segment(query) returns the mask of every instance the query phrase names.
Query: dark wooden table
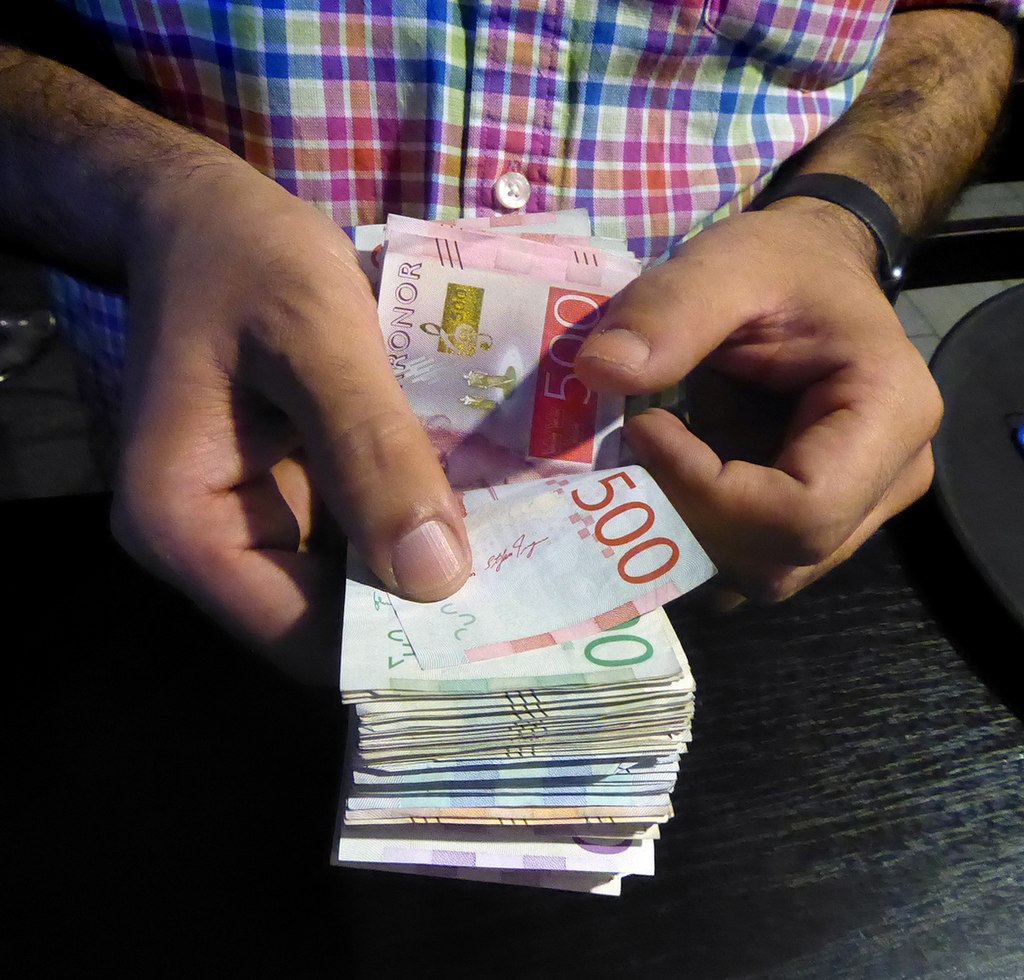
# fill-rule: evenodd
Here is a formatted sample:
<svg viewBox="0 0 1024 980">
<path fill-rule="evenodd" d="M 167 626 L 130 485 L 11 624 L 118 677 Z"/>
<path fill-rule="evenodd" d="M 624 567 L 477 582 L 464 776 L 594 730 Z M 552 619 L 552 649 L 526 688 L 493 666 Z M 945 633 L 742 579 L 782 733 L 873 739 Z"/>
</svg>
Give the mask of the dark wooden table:
<svg viewBox="0 0 1024 980">
<path fill-rule="evenodd" d="M 1024 976 L 1024 741 L 1019 674 L 1024 652 L 1020 629 L 995 605 L 927 500 L 878 535 L 847 565 L 785 605 L 714 617 L 678 605 L 672 612 L 700 685 L 694 739 L 675 794 L 676 816 L 657 845 L 657 877 L 627 879 L 620 900 L 336 869 L 328 865 L 344 737 L 344 715 L 336 696 L 294 689 L 222 637 L 187 605 L 123 559 L 108 537 L 102 496 L 8 504 L 1 506 L 3 646 L 7 701 L 2 825 L 4 890 L 18 911 L 4 922 L 3 961 L 17 976 L 302 977 L 937 977 L 1018 978 Z"/>
</svg>

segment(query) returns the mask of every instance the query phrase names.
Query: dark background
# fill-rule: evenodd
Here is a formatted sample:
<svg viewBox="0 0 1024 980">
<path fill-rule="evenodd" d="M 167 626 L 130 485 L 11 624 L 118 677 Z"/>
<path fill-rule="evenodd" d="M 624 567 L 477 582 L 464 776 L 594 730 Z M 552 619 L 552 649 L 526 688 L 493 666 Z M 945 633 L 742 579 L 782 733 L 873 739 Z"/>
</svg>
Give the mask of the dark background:
<svg viewBox="0 0 1024 980">
<path fill-rule="evenodd" d="M 674 797 L 677 813 L 657 844 L 657 877 L 626 879 L 620 899 L 336 869 L 329 866 L 346 722 L 336 695 L 293 688 L 220 636 L 181 599 L 142 574 L 111 545 L 105 529 L 105 497 L 9 503 L 0 512 L 7 561 L 19 572 L 5 584 L 7 670 L 0 865 L 14 912 L 5 918 L 3 959 L 20 976 L 222 976 L 315 978 L 374 973 L 387 977 L 929 977 L 1015 978 L 1024 975 L 1024 732 L 1020 723 L 1022 636 L 964 561 L 928 500 L 899 518 L 844 566 L 782 607 L 712 616 L 678 602 L 670 610 L 699 682 L 694 737 Z"/>
</svg>

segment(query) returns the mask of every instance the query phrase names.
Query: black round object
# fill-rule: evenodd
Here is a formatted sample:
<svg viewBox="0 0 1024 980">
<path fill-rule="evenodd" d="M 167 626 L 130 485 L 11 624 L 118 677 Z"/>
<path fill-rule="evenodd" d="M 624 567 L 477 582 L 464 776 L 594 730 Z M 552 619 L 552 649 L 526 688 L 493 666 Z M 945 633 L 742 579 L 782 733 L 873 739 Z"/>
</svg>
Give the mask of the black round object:
<svg viewBox="0 0 1024 980">
<path fill-rule="evenodd" d="M 975 308 L 956 324 L 934 353 L 930 365 L 945 402 L 945 415 L 934 443 L 936 496 L 957 538 L 996 595 L 1020 623 L 1024 625 L 1024 449 L 1015 436 L 1024 421 L 1024 284 L 1005 291 Z"/>
</svg>

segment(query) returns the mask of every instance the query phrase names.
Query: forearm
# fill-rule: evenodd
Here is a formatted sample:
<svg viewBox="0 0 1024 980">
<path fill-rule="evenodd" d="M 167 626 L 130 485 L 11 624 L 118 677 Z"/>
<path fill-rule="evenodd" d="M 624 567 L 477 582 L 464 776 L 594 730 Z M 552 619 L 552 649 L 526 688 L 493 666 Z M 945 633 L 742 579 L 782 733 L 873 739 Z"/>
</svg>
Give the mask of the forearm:
<svg viewBox="0 0 1024 980">
<path fill-rule="evenodd" d="M 1014 56 L 1012 34 L 1001 24 L 984 14 L 958 9 L 914 10 L 893 17 L 875 66 L 854 105 L 836 124 L 810 145 L 797 164 L 797 173 L 830 172 L 853 177 L 867 183 L 891 206 L 908 235 L 917 235 L 945 211 L 980 159 L 996 125 L 1011 77 Z"/>
<path fill-rule="evenodd" d="M 139 107 L 62 65 L 0 44 L 0 247 L 24 252 L 114 287 L 123 284 L 126 261 L 145 203 L 158 187 L 183 179 L 206 163 L 228 162 L 236 159 L 216 144 Z"/>
</svg>

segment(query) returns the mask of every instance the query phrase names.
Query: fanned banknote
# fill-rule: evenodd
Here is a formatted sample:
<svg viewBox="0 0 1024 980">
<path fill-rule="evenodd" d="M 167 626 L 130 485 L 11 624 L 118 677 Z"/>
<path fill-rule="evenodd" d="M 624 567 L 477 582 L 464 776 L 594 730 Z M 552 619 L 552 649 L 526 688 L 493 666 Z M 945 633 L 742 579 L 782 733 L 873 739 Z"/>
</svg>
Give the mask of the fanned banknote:
<svg viewBox="0 0 1024 980">
<path fill-rule="evenodd" d="M 395 596 L 390 599 L 421 667 L 432 668 L 505 656 L 586 637 L 663 606 L 712 577 L 714 566 L 650 475 L 638 465 L 615 470 L 554 477 L 513 488 L 493 487 L 485 494 L 465 495 L 466 524 L 473 555 L 473 574 L 460 592 L 440 602 L 416 603 Z"/>
<path fill-rule="evenodd" d="M 393 217 L 387 225 L 387 251 L 379 288 L 381 326 L 392 370 L 439 455 L 453 487 L 486 486 L 566 472 L 583 472 L 617 464 L 624 397 L 589 391 L 576 376 L 572 365 L 586 335 L 600 323 L 607 301 L 639 273 L 639 264 L 629 256 Z"/>
<path fill-rule="evenodd" d="M 584 211 L 428 222 L 399 218 L 355 234 L 361 260 L 379 293 L 380 322 L 392 367 L 460 496 L 473 552 L 474 574 L 465 588 L 445 602 L 419 605 L 388 594 L 350 550 L 342 636 L 341 691 L 352 712 L 349 751 L 333 863 L 342 866 L 618 896 L 624 876 L 653 874 L 657 828 L 672 816 L 671 794 L 691 733 L 695 686 L 685 655 L 661 606 L 714 574 L 709 560 L 646 471 L 621 464 L 619 440 L 624 401 L 590 393 L 575 376 L 572 363 L 585 335 L 600 321 L 607 300 L 640 271 L 625 247 L 592 240 Z"/>
<path fill-rule="evenodd" d="M 567 641 L 517 655 L 499 666 L 486 661 L 427 671 L 421 669 L 394 610 L 390 594 L 377 585 L 357 554 L 349 549 L 342 645 L 341 688 L 347 701 L 417 695 L 482 695 L 492 692 L 621 685 L 676 676 L 680 670 L 678 641 L 662 609 L 641 616 L 630 629 L 607 634 L 616 638 L 594 642 L 594 638 Z"/>
<path fill-rule="evenodd" d="M 339 827 L 337 860 L 388 864 L 439 865 L 529 871 L 540 870 L 613 874 L 654 875 L 654 841 L 645 839 L 610 843 L 582 836 L 556 836 L 538 833 L 536 828 L 452 827 L 344 827 Z"/>
<path fill-rule="evenodd" d="M 452 227 L 502 234 L 542 236 L 542 240 L 554 237 L 575 238 L 595 244 L 590 236 L 590 218 L 585 209 L 573 209 L 564 211 L 526 214 L 521 213 L 463 218 L 430 223 L 439 228 Z M 386 224 L 361 225 L 355 229 L 354 242 L 360 265 L 376 294 L 379 287 L 383 263 Z M 621 253 L 624 243 L 602 241 L 600 246 Z"/>
<path fill-rule="evenodd" d="M 543 868 L 531 871 L 466 867 L 458 865 L 418 865 L 390 864 L 336 859 L 332 862 L 338 866 L 367 870 L 376 870 L 421 876 L 504 884 L 614 896 L 620 896 L 622 875 L 611 875 L 599 873 L 554 871 Z"/>
</svg>

